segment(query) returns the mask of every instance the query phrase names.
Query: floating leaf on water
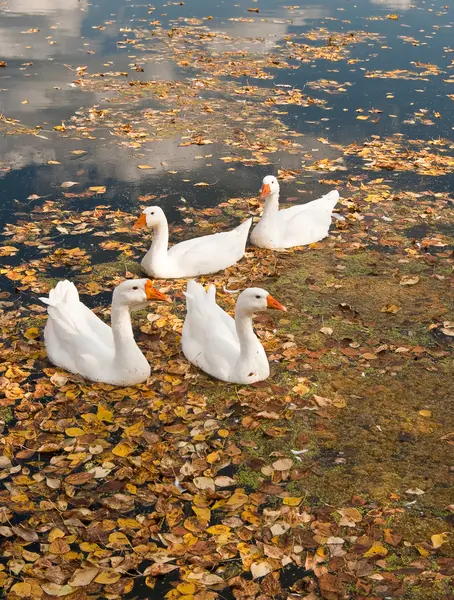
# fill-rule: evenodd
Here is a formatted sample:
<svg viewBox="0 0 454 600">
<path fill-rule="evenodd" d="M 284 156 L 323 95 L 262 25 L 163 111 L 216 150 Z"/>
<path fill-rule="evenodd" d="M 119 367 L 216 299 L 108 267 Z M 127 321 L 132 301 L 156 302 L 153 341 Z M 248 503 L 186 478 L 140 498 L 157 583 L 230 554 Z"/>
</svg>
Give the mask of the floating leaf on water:
<svg viewBox="0 0 454 600">
<path fill-rule="evenodd" d="M 61 184 L 61 187 L 67 189 L 65 188 L 70 188 L 74 186 L 79 184 L 78 182 L 70 181 L 66 181 Z"/>
</svg>

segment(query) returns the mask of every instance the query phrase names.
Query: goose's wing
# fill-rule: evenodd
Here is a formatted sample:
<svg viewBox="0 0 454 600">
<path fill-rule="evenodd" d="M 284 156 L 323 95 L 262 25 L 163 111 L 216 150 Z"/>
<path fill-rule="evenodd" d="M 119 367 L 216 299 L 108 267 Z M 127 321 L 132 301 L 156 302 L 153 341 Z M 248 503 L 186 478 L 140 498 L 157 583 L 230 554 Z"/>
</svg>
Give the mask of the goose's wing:
<svg viewBox="0 0 454 600">
<path fill-rule="evenodd" d="M 295 206 L 285 209 L 279 211 L 277 215 L 278 225 L 283 243 L 287 245 L 309 244 L 324 238 L 328 233 L 329 228 L 331 224 L 331 218 L 332 212 L 339 199 L 339 194 L 337 190 L 333 190 L 324 196 L 305 204 Z"/>
<path fill-rule="evenodd" d="M 184 241 L 171 247 L 168 251 L 168 258 L 173 260 L 180 265 L 182 269 L 196 269 L 194 275 L 214 272 L 231 265 L 240 260 L 244 254 L 248 233 L 253 219 L 249 219 L 231 231 L 212 234 Z"/>
<path fill-rule="evenodd" d="M 45 332 L 46 347 L 51 361 L 73 372 L 85 374 L 87 369 L 102 368 L 101 362 L 105 359 L 111 359 L 114 353 L 113 338 L 111 329 L 80 301 L 77 290 L 70 281 L 61 281 L 49 294 L 49 298 L 40 298 L 48 307 L 48 321 Z"/>
<path fill-rule="evenodd" d="M 234 320 L 218 306 L 215 300 L 215 287 L 211 285 L 207 293 L 202 286 L 194 281 L 189 281 L 186 294 L 187 302 L 187 315 L 183 326 L 182 341 L 183 351 L 188 360 L 209 374 L 224 380 L 228 379 L 228 374 L 235 363 L 239 353 L 239 341 L 236 332 Z"/>
</svg>

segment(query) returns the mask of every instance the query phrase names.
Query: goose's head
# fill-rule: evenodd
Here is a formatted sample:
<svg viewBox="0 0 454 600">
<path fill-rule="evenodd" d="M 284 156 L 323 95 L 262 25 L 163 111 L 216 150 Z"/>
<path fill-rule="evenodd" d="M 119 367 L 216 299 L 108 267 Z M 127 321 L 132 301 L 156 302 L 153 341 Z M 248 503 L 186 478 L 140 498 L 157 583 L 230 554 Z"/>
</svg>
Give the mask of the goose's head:
<svg viewBox="0 0 454 600">
<path fill-rule="evenodd" d="M 152 207 L 145 208 L 133 226 L 134 230 L 147 226 L 152 228 L 157 226 L 166 220 L 165 214 L 161 207 L 155 206 L 150 206 Z"/>
<path fill-rule="evenodd" d="M 269 309 L 274 309 L 283 311 L 287 311 L 287 309 L 271 296 L 266 290 L 259 288 L 248 288 L 241 293 L 237 302 L 237 309 L 244 314 L 252 315 L 257 312 Z"/>
<path fill-rule="evenodd" d="M 137 279 L 133 280 L 128 280 L 123 282 L 116 287 L 113 294 L 113 299 L 116 304 L 127 306 L 132 310 L 139 310 L 146 307 L 148 302 L 152 300 L 171 302 L 170 298 L 153 287 L 152 282 L 148 279 Z"/>
<path fill-rule="evenodd" d="M 261 198 L 266 198 L 272 194 L 279 193 L 279 189 L 280 189 L 278 181 L 276 177 L 269 175 L 264 178 L 262 182 L 261 193 Z"/>
</svg>

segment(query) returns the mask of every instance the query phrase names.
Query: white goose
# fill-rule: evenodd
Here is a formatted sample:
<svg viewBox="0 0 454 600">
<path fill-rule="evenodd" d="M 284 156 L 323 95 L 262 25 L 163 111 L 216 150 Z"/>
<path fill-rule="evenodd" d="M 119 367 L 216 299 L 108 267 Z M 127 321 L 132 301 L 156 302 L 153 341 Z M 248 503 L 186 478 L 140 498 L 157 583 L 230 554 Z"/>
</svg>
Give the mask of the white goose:
<svg viewBox="0 0 454 600">
<path fill-rule="evenodd" d="M 187 314 L 184 322 L 181 341 L 184 355 L 193 364 L 212 376 L 223 381 L 241 384 L 249 384 L 266 379 L 269 375 L 269 363 L 263 347 L 253 331 L 252 320 L 254 313 L 271 308 L 286 311 L 285 307 L 278 302 L 266 291 L 260 288 L 248 288 L 241 293 L 237 301 L 234 319 L 218 306 L 215 299 L 216 291 L 212 284 L 206 293 L 203 286 L 192 280 L 187 283 L 186 297 L 187 307 Z"/>
<path fill-rule="evenodd" d="M 339 199 L 339 194 L 337 190 L 333 190 L 320 198 L 303 205 L 294 206 L 279 211 L 279 184 L 275 176 L 266 176 L 263 180 L 261 191 L 261 197 L 265 199 L 263 215 L 251 234 L 251 243 L 259 247 L 271 249 L 290 248 L 296 246 L 307 245 L 321 240 L 327 236 L 331 224 L 332 212 Z"/>
<path fill-rule="evenodd" d="M 240 260 L 244 255 L 246 242 L 252 219 L 248 219 L 236 228 L 227 232 L 217 233 L 188 240 L 177 244 L 168 249 L 168 223 L 162 208 L 154 206 L 145 209 L 132 228 L 136 229 L 147 226 L 153 229 L 154 237 L 151 247 L 142 260 L 141 264 L 144 271 L 150 276 L 157 278 L 185 278 L 214 273 L 227 268 Z"/>
<path fill-rule="evenodd" d="M 49 360 L 55 365 L 93 381 L 120 386 L 134 385 L 146 381 L 150 374 L 150 365 L 135 342 L 131 322 L 130 311 L 145 308 L 149 300 L 169 300 L 169 298 L 154 288 L 148 279 L 126 281 L 117 286 L 113 293 L 111 317 L 112 329 L 79 300 L 78 292 L 74 284 L 66 280 L 60 282 L 50 292 L 48 298 L 40 298 L 48 307 L 48 319 L 44 333 L 45 344 Z"/>
</svg>

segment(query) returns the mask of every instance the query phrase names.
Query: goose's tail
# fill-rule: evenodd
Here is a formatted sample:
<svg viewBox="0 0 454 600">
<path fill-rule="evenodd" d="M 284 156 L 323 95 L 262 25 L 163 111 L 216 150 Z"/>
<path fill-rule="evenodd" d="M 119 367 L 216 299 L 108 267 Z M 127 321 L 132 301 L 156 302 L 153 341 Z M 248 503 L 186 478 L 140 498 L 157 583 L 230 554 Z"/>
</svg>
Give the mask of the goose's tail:
<svg viewBox="0 0 454 600">
<path fill-rule="evenodd" d="M 41 297 L 38 299 L 50 307 L 58 307 L 69 302 L 79 302 L 79 295 L 77 289 L 73 283 L 67 280 L 64 280 L 57 283 L 57 284 L 54 288 L 50 290 L 48 297 Z"/>
<path fill-rule="evenodd" d="M 236 229 L 238 236 L 246 242 L 248 234 L 252 224 L 252 217 L 251 217 L 239 225 Z"/>
<path fill-rule="evenodd" d="M 215 304 L 216 290 L 214 285 L 210 285 L 206 292 L 202 285 L 194 280 L 189 280 L 187 284 L 187 288 L 184 294 L 186 298 L 186 306 L 188 312 L 197 308 L 200 312 L 206 306 L 210 304 Z"/>
<path fill-rule="evenodd" d="M 331 206 L 331 211 L 332 211 L 338 202 L 340 197 L 339 192 L 336 190 L 332 190 L 324 196 L 323 195 L 323 199 L 324 203 L 326 203 Z"/>
</svg>

